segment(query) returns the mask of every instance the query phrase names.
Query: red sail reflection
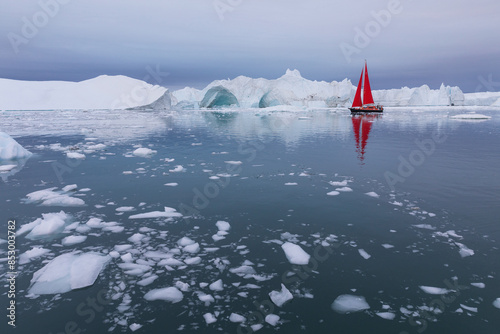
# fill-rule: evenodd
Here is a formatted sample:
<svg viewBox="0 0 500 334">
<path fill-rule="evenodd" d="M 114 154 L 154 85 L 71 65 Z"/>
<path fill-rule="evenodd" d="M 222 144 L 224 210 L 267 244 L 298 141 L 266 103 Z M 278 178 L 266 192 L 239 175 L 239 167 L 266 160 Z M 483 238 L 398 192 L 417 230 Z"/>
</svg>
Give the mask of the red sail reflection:
<svg viewBox="0 0 500 334">
<path fill-rule="evenodd" d="M 356 151 L 361 164 L 362 166 L 364 163 L 364 156 L 366 151 L 366 147 L 369 136 L 373 123 L 375 119 L 380 117 L 382 115 L 376 114 L 356 114 L 352 116 L 352 122 L 356 144 Z"/>
</svg>

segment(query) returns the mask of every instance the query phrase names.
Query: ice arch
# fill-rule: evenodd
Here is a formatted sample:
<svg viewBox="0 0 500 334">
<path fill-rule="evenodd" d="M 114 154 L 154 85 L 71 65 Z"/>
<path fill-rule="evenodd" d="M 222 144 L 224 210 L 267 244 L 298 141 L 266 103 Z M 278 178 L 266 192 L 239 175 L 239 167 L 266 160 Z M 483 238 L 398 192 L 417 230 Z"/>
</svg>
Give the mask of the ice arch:
<svg viewBox="0 0 500 334">
<path fill-rule="evenodd" d="M 278 92 L 274 91 L 268 91 L 268 92 L 264 94 L 261 98 L 259 102 L 259 108 L 264 108 L 287 104 L 283 101 L 285 101 L 282 96 Z"/>
<path fill-rule="evenodd" d="M 233 93 L 232 93 L 227 89 L 222 86 L 216 86 L 209 89 L 200 103 L 200 108 L 214 108 L 234 105 L 239 106 L 239 102 Z"/>
</svg>

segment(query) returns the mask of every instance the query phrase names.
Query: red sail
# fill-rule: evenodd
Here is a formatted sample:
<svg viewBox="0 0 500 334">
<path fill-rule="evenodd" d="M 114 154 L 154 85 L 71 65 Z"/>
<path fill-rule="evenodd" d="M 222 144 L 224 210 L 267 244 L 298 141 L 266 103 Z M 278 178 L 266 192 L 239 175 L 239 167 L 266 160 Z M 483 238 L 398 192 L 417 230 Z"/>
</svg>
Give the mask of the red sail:
<svg viewBox="0 0 500 334">
<path fill-rule="evenodd" d="M 357 88 L 352 107 L 361 107 L 362 105 L 361 94 L 363 75 L 363 69 L 362 71 L 359 82 Z"/>
<path fill-rule="evenodd" d="M 371 89 L 369 81 L 366 61 L 365 63 L 365 72 L 364 85 L 363 100 L 363 104 L 365 105 L 374 104 L 373 95 L 372 97 Z"/>
</svg>

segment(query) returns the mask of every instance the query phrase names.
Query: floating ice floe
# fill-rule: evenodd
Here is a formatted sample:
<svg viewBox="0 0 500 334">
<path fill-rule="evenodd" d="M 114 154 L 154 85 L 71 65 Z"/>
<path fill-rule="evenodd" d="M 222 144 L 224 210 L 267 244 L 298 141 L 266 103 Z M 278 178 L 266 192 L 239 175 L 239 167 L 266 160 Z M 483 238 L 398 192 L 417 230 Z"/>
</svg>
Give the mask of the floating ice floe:
<svg viewBox="0 0 500 334">
<path fill-rule="evenodd" d="M 481 114 L 472 113 L 469 113 L 465 114 L 461 114 L 450 116 L 451 119 L 456 119 L 475 120 L 479 120 L 492 119 L 490 118 L 492 117 Z"/>
<path fill-rule="evenodd" d="M 288 186 L 296 186 L 299 184 L 295 182 L 288 182 L 283 185 Z"/>
<path fill-rule="evenodd" d="M 84 242 L 87 238 L 87 236 L 69 236 L 64 238 L 63 238 L 62 242 L 61 242 L 63 246 L 70 246 Z"/>
<path fill-rule="evenodd" d="M 303 265 L 307 265 L 308 264 L 310 259 L 310 255 L 306 252 L 298 245 L 288 242 L 283 243 L 281 246 L 288 260 L 291 264 Z"/>
<path fill-rule="evenodd" d="M 56 191 L 57 187 L 50 188 L 33 192 L 26 195 L 27 198 L 26 203 L 34 203 L 39 202 L 41 206 L 54 206 L 71 207 L 75 207 L 84 206 L 85 202 L 79 198 L 72 197 L 69 193 L 75 189 L 73 188 L 66 188 L 70 190 L 64 190 L 66 187 L 60 191 Z"/>
<path fill-rule="evenodd" d="M 336 196 L 340 194 L 340 192 L 338 191 L 331 191 L 326 194 L 329 196 Z"/>
<path fill-rule="evenodd" d="M 156 218 L 165 217 L 169 218 L 176 217 L 182 217 L 182 214 L 177 212 L 174 208 L 166 207 L 165 206 L 164 211 L 156 211 L 144 213 L 133 215 L 130 216 L 129 219 L 137 219 Z"/>
<path fill-rule="evenodd" d="M 84 154 L 76 152 L 67 152 L 66 154 L 67 158 L 74 159 L 78 159 L 82 160 L 86 158 L 86 156 Z"/>
<path fill-rule="evenodd" d="M 128 212 L 133 211 L 136 209 L 132 206 L 122 206 L 124 207 L 119 207 L 115 209 L 118 212 Z"/>
<path fill-rule="evenodd" d="M 28 292 L 35 295 L 64 293 L 74 289 L 82 288 L 93 285 L 99 274 L 110 260 L 110 256 L 90 252 L 86 253 L 73 252 L 60 255 L 52 260 L 39 270 L 34 273 L 31 281 L 31 285 Z"/>
<path fill-rule="evenodd" d="M 345 294 L 337 297 L 332 304 L 331 307 L 334 311 L 338 313 L 343 314 L 361 311 L 369 309 L 370 307 L 363 296 L 358 296 Z"/>
<path fill-rule="evenodd" d="M 225 221 L 218 221 L 217 220 L 216 225 L 219 231 L 229 231 L 230 229 L 231 228 L 229 223 Z"/>
<path fill-rule="evenodd" d="M 177 165 L 173 168 L 175 169 L 170 169 L 169 172 L 181 172 L 185 171 L 185 168 L 181 165 Z"/>
<path fill-rule="evenodd" d="M 58 213 L 52 213 L 42 214 L 42 218 L 37 218 L 34 222 L 27 224 L 23 225 L 17 233 L 17 235 L 21 235 L 25 233 L 30 232 L 26 235 L 26 239 L 37 240 L 51 237 L 62 232 L 67 224 L 71 217 L 64 212 L 63 210 Z"/>
<path fill-rule="evenodd" d="M 381 196 L 379 195 L 375 192 L 367 192 L 369 193 L 364 193 L 367 195 L 371 197 L 378 198 Z"/>
<path fill-rule="evenodd" d="M 230 322 L 237 323 L 242 323 L 246 321 L 246 318 L 243 316 L 235 313 L 231 313 L 229 319 Z"/>
<path fill-rule="evenodd" d="M 33 247 L 33 248 L 23 253 L 19 256 L 19 264 L 25 264 L 31 262 L 32 260 L 42 256 L 50 252 L 50 251 L 51 250 L 40 247 Z"/>
<path fill-rule="evenodd" d="M 240 161 L 223 161 L 227 164 L 236 165 L 240 165 L 243 163 Z"/>
<path fill-rule="evenodd" d="M 483 283 L 469 283 L 473 286 L 479 288 L 485 288 L 486 285 Z"/>
<path fill-rule="evenodd" d="M 423 291 L 428 294 L 436 295 L 440 295 L 450 293 L 448 292 L 452 291 L 444 288 L 433 287 L 429 286 L 419 286 L 419 288 Z"/>
<path fill-rule="evenodd" d="M 280 319 L 280 317 L 278 315 L 274 314 L 268 314 L 267 316 L 266 314 L 265 320 L 267 323 L 273 326 L 276 326 L 278 323 Z"/>
<path fill-rule="evenodd" d="M 27 150 L 23 147 L 15 140 L 11 136 L 4 132 L 0 132 L 0 160 L 14 160 L 26 158 L 30 157 L 33 154 Z"/>
<path fill-rule="evenodd" d="M 157 153 L 157 151 L 148 148 L 140 147 L 142 148 L 138 148 L 132 152 L 134 156 L 148 158 Z"/>
<path fill-rule="evenodd" d="M 178 183 L 168 183 L 164 184 L 165 186 L 174 187 L 178 186 Z"/>
<path fill-rule="evenodd" d="M 345 180 L 341 181 L 330 181 L 329 184 L 333 186 L 342 187 L 344 187 L 348 185 L 348 180 Z"/>
<path fill-rule="evenodd" d="M 132 332 L 133 332 L 143 327 L 142 326 L 142 325 L 135 323 L 134 323 L 129 326 L 129 327 Z"/>
<path fill-rule="evenodd" d="M 284 284 L 281 284 L 281 291 L 270 291 L 269 295 L 273 303 L 279 307 L 281 307 L 288 301 L 292 299 L 293 299 L 293 297 L 289 290 L 288 290 Z"/>
<path fill-rule="evenodd" d="M 145 294 L 144 298 L 149 301 L 161 300 L 166 301 L 173 303 L 175 303 L 179 302 L 183 299 L 183 295 L 182 292 L 175 287 L 168 287 L 166 288 L 154 289 Z"/>
<path fill-rule="evenodd" d="M 371 255 L 367 253 L 364 249 L 358 249 L 359 254 L 365 259 L 369 259 L 371 256 Z"/>
<path fill-rule="evenodd" d="M 455 245 L 459 247 L 459 253 L 462 258 L 474 255 L 474 251 L 463 244 L 462 243 L 454 242 Z"/>
<path fill-rule="evenodd" d="M 336 188 L 335 191 L 342 192 L 351 192 L 353 191 L 352 188 L 348 187 L 343 187 L 339 188 Z"/>
<path fill-rule="evenodd" d="M 205 320 L 207 325 L 214 323 L 218 320 L 217 319 L 212 313 L 205 313 L 203 316 Z"/>
<path fill-rule="evenodd" d="M 500 298 L 496 298 L 493 302 L 493 306 L 499 309 L 500 309 Z"/>
<path fill-rule="evenodd" d="M 223 283 L 221 279 L 218 280 L 209 285 L 209 289 L 213 291 L 222 291 L 224 290 L 223 285 Z"/>
<path fill-rule="evenodd" d="M 375 314 L 383 319 L 390 320 L 394 320 L 396 316 L 396 314 L 391 312 L 379 312 Z"/>
</svg>

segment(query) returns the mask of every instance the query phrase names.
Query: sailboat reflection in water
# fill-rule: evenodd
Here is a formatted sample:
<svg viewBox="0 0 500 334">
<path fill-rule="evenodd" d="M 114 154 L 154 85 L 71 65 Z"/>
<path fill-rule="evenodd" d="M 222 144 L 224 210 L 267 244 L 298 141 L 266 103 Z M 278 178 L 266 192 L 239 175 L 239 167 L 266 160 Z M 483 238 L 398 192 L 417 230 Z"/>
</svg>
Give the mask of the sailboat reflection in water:
<svg viewBox="0 0 500 334">
<path fill-rule="evenodd" d="M 352 122 L 354 134 L 356 142 L 356 151 L 361 165 L 364 165 L 364 161 L 366 149 L 366 147 L 371 129 L 374 121 L 382 116 L 379 114 L 352 114 Z"/>
</svg>

